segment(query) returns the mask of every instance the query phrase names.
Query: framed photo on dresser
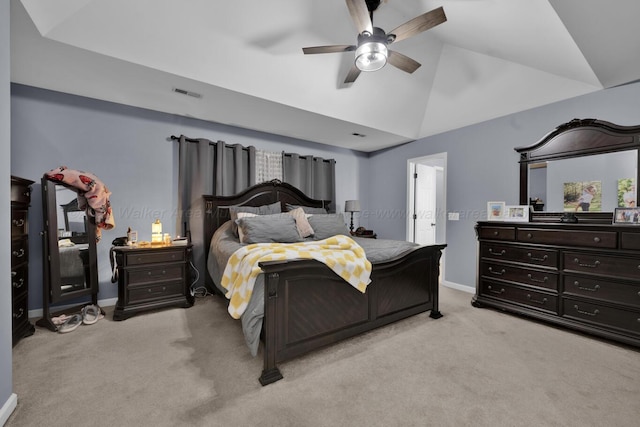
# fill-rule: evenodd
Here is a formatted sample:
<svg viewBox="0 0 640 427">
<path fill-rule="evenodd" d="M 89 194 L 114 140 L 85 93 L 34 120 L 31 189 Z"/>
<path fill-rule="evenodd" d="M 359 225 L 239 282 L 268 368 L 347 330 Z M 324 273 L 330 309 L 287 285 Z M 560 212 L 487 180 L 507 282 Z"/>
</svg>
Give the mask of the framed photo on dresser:
<svg viewBox="0 0 640 427">
<path fill-rule="evenodd" d="M 528 222 L 529 220 L 530 207 L 526 205 L 514 205 L 510 206 L 505 206 L 504 217 L 504 221 Z"/>
<path fill-rule="evenodd" d="M 487 203 L 487 219 L 490 221 L 501 221 L 504 219 L 505 203 L 504 201 L 491 201 Z"/>
<path fill-rule="evenodd" d="M 614 224 L 633 225 L 640 225 L 640 208 L 627 208 L 623 207 L 621 208 L 615 208 L 614 216 L 613 221 Z"/>
</svg>

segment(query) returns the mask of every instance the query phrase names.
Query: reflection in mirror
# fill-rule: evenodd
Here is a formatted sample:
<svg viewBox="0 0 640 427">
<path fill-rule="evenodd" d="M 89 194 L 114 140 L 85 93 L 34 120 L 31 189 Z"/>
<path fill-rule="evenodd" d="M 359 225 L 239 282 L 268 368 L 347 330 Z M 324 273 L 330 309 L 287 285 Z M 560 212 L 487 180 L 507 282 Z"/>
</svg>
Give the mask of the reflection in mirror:
<svg viewBox="0 0 640 427">
<path fill-rule="evenodd" d="M 536 210 L 552 212 L 561 212 L 566 210 L 565 205 L 564 184 L 597 181 L 601 181 L 601 204 L 598 209 L 602 212 L 612 212 L 623 203 L 623 193 L 635 192 L 635 178 L 638 174 L 637 157 L 634 152 L 622 151 L 617 152 L 535 163 L 529 164 L 529 201 Z"/>
<path fill-rule="evenodd" d="M 57 236 L 60 272 L 60 288 L 62 295 L 79 290 L 87 289 L 90 285 L 89 250 L 89 244 L 87 240 L 86 213 L 78 208 L 77 193 L 61 185 L 56 185 L 57 217 L 58 222 Z"/>
</svg>

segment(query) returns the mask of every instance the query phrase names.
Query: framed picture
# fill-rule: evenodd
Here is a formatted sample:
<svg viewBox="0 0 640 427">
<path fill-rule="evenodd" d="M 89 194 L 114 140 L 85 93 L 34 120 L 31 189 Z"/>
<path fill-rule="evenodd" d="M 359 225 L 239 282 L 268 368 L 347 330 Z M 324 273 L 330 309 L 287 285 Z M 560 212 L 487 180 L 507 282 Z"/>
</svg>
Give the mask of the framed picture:
<svg viewBox="0 0 640 427">
<path fill-rule="evenodd" d="M 492 220 L 503 220 L 504 213 L 505 207 L 505 202 L 501 201 L 492 201 L 487 203 L 487 219 L 491 221 Z"/>
<path fill-rule="evenodd" d="M 617 224 L 640 225 L 640 208 L 635 207 L 633 208 L 624 208 L 615 208 L 613 223 Z"/>
<path fill-rule="evenodd" d="M 512 206 L 505 206 L 504 215 L 504 220 L 509 221 L 528 222 L 529 220 L 530 207 L 526 205 L 514 205 Z"/>
</svg>

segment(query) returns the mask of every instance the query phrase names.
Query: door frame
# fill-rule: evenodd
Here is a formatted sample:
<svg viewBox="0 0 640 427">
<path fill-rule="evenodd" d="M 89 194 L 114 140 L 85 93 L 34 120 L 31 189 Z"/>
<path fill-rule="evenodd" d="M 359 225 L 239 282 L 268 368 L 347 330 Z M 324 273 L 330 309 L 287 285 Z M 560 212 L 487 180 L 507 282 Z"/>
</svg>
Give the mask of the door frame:
<svg viewBox="0 0 640 427">
<path fill-rule="evenodd" d="M 436 222 L 435 239 L 436 243 L 446 243 L 446 224 L 447 220 L 446 213 L 446 201 L 447 161 L 447 153 L 443 152 L 430 155 L 407 159 L 407 176 L 406 237 L 406 241 L 413 241 L 413 231 L 414 183 L 413 173 L 415 164 L 421 164 L 443 169 L 441 179 L 436 178 Z M 444 281 L 444 264 L 445 252 L 441 259 L 441 277 Z"/>
</svg>

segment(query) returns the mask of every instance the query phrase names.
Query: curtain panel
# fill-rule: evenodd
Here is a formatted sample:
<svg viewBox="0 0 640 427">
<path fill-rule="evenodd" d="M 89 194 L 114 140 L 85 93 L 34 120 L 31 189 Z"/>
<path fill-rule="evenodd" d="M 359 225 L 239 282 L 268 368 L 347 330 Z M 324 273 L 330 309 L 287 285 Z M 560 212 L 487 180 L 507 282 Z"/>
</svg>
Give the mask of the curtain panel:
<svg viewBox="0 0 640 427">
<path fill-rule="evenodd" d="M 203 242 L 203 222 L 204 206 L 202 195 L 209 194 L 227 196 L 236 194 L 257 183 L 270 180 L 269 175 L 282 173 L 282 180 L 300 189 L 311 198 L 318 199 L 331 200 L 330 210 L 335 212 L 335 159 L 327 160 L 311 156 L 303 156 L 293 153 L 270 153 L 258 150 L 251 146 L 246 147 L 239 144 L 228 144 L 223 141 L 213 141 L 201 138 L 192 139 L 183 135 L 171 138 L 178 141 L 178 206 L 176 220 L 176 231 L 184 235 L 189 230 L 193 246 L 192 261 L 200 273 L 196 286 L 203 286 L 206 269 L 205 248 L 210 242 Z"/>
</svg>

